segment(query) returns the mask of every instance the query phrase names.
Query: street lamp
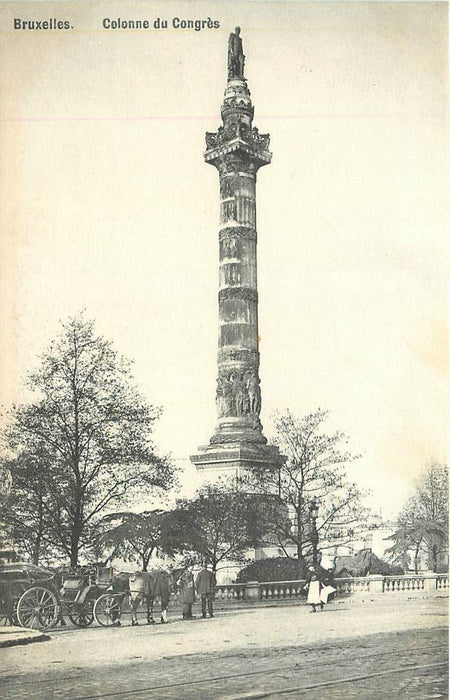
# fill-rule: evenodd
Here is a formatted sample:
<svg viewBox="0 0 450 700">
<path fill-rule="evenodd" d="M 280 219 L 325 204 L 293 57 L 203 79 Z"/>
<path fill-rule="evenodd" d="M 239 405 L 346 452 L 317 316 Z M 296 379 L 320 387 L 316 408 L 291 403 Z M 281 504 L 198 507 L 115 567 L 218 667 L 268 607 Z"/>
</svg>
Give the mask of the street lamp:
<svg viewBox="0 0 450 700">
<path fill-rule="evenodd" d="M 317 565 L 317 553 L 318 537 L 318 533 L 316 524 L 319 508 L 315 499 L 310 502 L 309 509 L 310 516 L 311 522 L 311 539 L 313 551 L 313 564 L 315 568 Z"/>
</svg>

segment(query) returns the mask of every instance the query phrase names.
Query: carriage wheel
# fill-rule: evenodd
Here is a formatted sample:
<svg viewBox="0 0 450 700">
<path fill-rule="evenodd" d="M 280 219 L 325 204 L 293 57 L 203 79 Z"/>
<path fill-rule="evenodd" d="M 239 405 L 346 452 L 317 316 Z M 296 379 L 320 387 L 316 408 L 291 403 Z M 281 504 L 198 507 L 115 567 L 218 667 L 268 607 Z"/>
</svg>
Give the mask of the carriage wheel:
<svg viewBox="0 0 450 700">
<path fill-rule="evenodd" d="M 72 623 L 78 627 L 83 628 L 87 627 L 93 623 L 94 617 L 93 609 L 94 605 L 94 599 L 85 601 L 81 606 L 74 605 L 67 614 Z"/>
<path fill-rule="evenodd" d="M 7 589 L 3 593 L 2 599 L 0 601 L 0 626 L 14 625 L 18 625 L 17 614 L 17 608 L 18 602 L 22 595 L 28 588 L 29 584 L 24 581 L 14 581 L 14 583 Z"/>
<path fill-rule="evenodd" d="M 44 631 L 49 629 L 57 623 L 59 615 L 59 607 L 57 599 L 54 593 L 47 588 L 37 586 L 29 589 L 21 596 L 17 606 L 17 618 L 19 623 L 22 627 Z"/>
<path fill-rule="evenodd" d="M 121 609 L 121 597 L 113 594 L 103 594 L 95 602 L 93 611 L 96 622 L 102 626 L 108 627 L 109 626 L 120 625 Z"/>
</svg>

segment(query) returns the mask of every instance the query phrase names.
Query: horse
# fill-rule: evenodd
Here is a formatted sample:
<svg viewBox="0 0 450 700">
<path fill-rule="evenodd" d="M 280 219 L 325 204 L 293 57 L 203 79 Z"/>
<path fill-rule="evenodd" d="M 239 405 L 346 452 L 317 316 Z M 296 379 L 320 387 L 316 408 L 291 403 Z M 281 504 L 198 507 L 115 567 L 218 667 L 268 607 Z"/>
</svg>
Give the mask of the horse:
<svg viewBox="0 0 450 700">
<path fill-rule="evenodd" d="M 173 591 L 184 569 L 182 567 L 171 572 L 165 571 L 136 572 L 129 577 L 129 584 L 132 626 L 138 625 L 137 614 L 137 609 L 140 603 L 145 599 L 147 607 L 147 624 L 154 624 L 153 611 L 155 599 L 159 598 L 161 602 L 161 623 L 167 623 L 167 611 L 171 592 Z"/>
</svg>

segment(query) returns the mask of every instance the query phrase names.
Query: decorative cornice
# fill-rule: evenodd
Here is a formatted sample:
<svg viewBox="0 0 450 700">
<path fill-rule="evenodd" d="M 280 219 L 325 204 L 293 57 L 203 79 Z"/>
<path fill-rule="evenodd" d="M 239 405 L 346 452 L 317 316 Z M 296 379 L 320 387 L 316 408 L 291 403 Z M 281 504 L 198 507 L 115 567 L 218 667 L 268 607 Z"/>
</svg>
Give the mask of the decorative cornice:
<svg viewBox="0 0 450 700">
<path fill-rule="evenodd" d="M 253 180 L 255 179 L 255 174 L 253 171 L 249 172 L 239 171 L 227 171 L 220 173 L 220 179 L 226 178 L 239 176 L 237 177 L 245 177 L 249 178 Z"/>
<path fill-rule="evenodd" d="M 214 164 L 214 161 L 227 155 L 238 153 L 244 154 L 252 159 L 259 167 L 270 163 L 272 155 L 269 151 L 263 148 L 260 144 L 246 143 L 240 136 L 230 141 L 220 145 L 211 138 L 207 143 L 208 148 L 204 155 L 205 162 Z M 217 134 L 207 134 L 212 137 Z M 217 145 L 212 144 L 217 143 Z"/>
<path fill-rule="evenodd" d="M 245 99 L 245 96 L 236 95 L 226 98 L 223 103 L 221 109 L 221 115 L 224 121 L 232 113 L 244 114 L 252 120 L 254 116 L 254 108 L 249 99 Z"/>
<path fill-rule="evenodd" d="M 236 362 L 243 363 L 249 366 L 259 368 L 259 352 L 254 350 L 246 349 L 238 349 L 225 347 L 218 350 L 218 363 L 220 364 L 230 362 Z"/>
<path fill-rule="evenodd" d="M 257 235 L 256 230 L 252 227 L 243 227 L 238 226 L 234 227 L 226 227 L 222 228 L 219 232 L 219 241 L 221 242 L 230 238 L 239 238 L 251 240 L 257 240 Z"/>
<path fill-rule="evenodd" d="M 267 440 L 258 429 L 251 432 L 250 428 L 245 431 L 234 435 L 226 435 L 216 434 L 211 437 L 210 442 L 211 445 L 217 445 L 234 443 L 239 444 L 243 442 L 250 444 L 257 444 L 266 445 Z"/>
<path fill-rule="evenodd" d="M 219 300 L 219 303 L 225 300 L 230 299 L 242 299 L 258 303 L 258 295 L 256 290 L 254 289 L 239 287 L 227 287 L 219 290 L 218 296 Z"/>
<path fill-rule="evenodd" d="M 219 146 L 233 143 L 237 139 L 253 146 L 259 151 L 269 153 L 270 138 L 269 134 L 260 134 L 257 127 L 250 128 L 248 125 L 233 122 L 226 127 L 221 126 L 216 133 L 212 132 L 207 132 L 205 136 L 207 149 L 213 149 Z"/>
</svg>

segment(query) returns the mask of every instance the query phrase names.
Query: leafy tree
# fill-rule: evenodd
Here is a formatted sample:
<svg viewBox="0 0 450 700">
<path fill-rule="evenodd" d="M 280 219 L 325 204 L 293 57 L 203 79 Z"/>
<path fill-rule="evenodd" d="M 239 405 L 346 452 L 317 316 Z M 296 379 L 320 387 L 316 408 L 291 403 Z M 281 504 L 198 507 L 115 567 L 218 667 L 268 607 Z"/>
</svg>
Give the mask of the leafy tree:
<svg viewBox="0 0 450 700">
<path fill-rule="evenodd" d="M 174 469 L 168 460 L 157 455 L 151 437 L 152 429 L 161 411 L 147 402 L 134 385 L 129 363 L 114 350 L 108 341 L 94 334 L 94 324 L 81 314 L 63 324 L 60 334 L 42 357 L 40 368 L 28 377 L 28 387 L 35 397 L 32 402 L 14 407 L 10 415 L 10 423 L 5 435 L 5 453 L 11 455 L 12 477 L 20 482 L 22 465 L 33 464 L 36 471 L 29 488 L 23 481 L 23 493 L 16 492 L 25 510 L 28 497 L 32 501 L 37 498 L 35 484 L 42 482 L 46 515 L 46 537 L 65 555 L 69 557 L 72 566 L 77 565 L 80 551 L 92 546 L 97 522 L 108 508 L 128 502 L 137 492 L 141 495 L 155 489 L 165 492 L 174 484 Z"/>
<path fill-rule="evenodd" d="M 6 466 L 0 464 L 0 517 L 2 514 L 2 509 L 4 504 L 8 498 L 10 491 L 12 483 L 12 479 L 10 470 Z"/>
<path fill-rule="evenodd" d="M 432 461 L 423 471 L 415 487 L 414 492 L 399 515 L 397 529 L 389 539 L 394 543 L 386 551 L 395 562 L 407 568 L 413 559 L 414 570 L 418 574 L 419 553 L 425 553 L 428 557 L 430 566 L 435 573 L 438 567 L 438 555 L 442 552 L 446 552 L 448 544 L 448 469 L 446 465 L 440 465 Z"/>
<path fill-rule="evenodd" d="M 19 551 L 27 554 L 36 566 L 44 558 L 51 557 L 54 553 L 54 549 L 51 532 L 51 504 L 52 500 L 49 489 L 50 475 L 50 466 L 43 451 L 39 450 L 39 463 L 27 454 L 21 453 L 14 459 L 7 463 L 10 470 L 14 477 L 8 499 L 4 504 L 2 515 L 4 529 Z"/>
<path fill-rule="evenodd" d="M 275 441 L 285 459 L 277 469 L 254 468 L 251 473 L 251 480 L 256 491 L 275 494 L 291 515 L 290 519 L 276 520 L 266 526 L 266 531 L 272 533 L 271 543 L 282 550 L 287 556 L 291 556 L 293 547 L 298 561 L 298 576 L 303 577 L 305 568 L 305 559 L 311 556 L 313 549 L 313 540 L 317 536 L 317 545 L 322 550 L 333 548 L 338 544 L 345 544 L 355 540 L 368 512 L 361 502 L 364 493 L 346 477 L 346 466 L 358 458 L 345 449 L 349 439 L 341 432 L 330 434 L 324 433 L 324 424 L 329 413 L 320 409 L 299 420 L 288 411 L 275 416 Z M 309 508 L 314 500 L 319 506 L 319 514 L 314 527 Z"/>
<path fill-rule="evenodd" d="M 221 482 L 214 484 L 207 484 L 200 488 L 194 499 L 186 499 L 177 501 L 177 507 L 170 515 L 167 521 L 166 540 L 174 550 L 187 553 L 210 562 L 215 572 L 223 560 L 232 560 L 236 562 L 245 562 L 248 550 L 258 545 L 264 531 L 268 513 L 275 509 L 280 513 L 279 504 L 268 499 L 265 503 L 254 494 L 250 494 L 235 485 Z"/>
<path fill-rule="evenodd" d="M 139 562 L 143 571 L 147 571 L 148 565 L 152 555 L 156 552 L 170 553 L 165 541 L 165 536 L 164 522 L 168 515 L 166 511 L 156 509 L 142 513 L 128 512 L 121 512 L 109 514 L 103 518 L 99 525 L 99 533 L 97 537 L 97 544 L 102 548 L 107 547 L 110 551 L 109 556 L 111 560 L 120 556 L 126 559 Z"/>
</svg>

